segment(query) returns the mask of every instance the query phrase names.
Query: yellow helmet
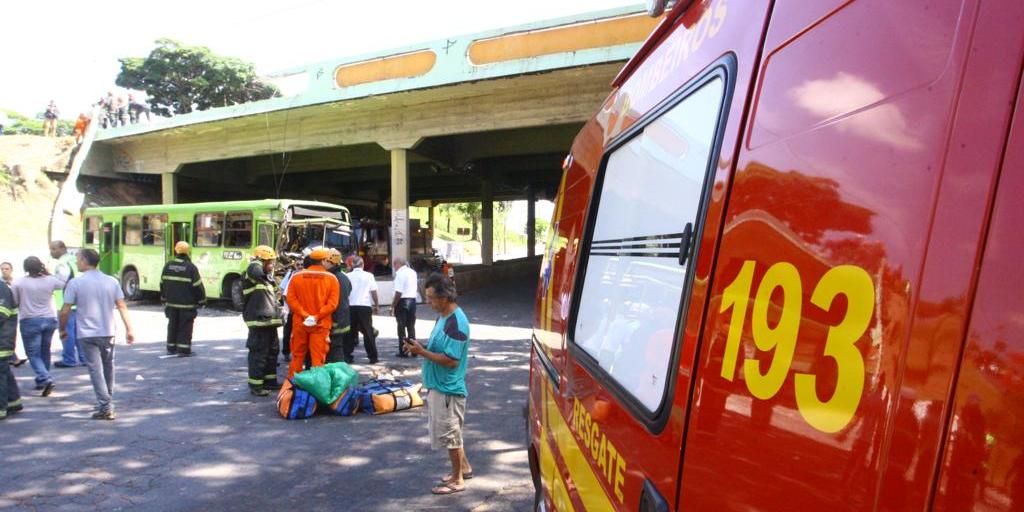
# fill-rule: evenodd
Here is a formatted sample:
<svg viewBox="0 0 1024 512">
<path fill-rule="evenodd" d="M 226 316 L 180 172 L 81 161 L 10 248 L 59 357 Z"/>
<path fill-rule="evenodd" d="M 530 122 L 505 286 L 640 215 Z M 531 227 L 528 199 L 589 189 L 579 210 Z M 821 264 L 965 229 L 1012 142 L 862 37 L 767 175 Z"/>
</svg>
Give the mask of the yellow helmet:
<svg viewBox="0 0 1024 512">
<path fill-rule="evenodd" d="M 329 254 L 327 260 L 335 265 L 340 265 L 342 260 L 342 254 L 338 250 L 334 248 L 330 248 L 328 251 Z"/>
<path fill-rule="evenodd" d="M 277 255 L 274 249 L 266 245 L 260 245 L 255 247 L 253 251 L 253 256 L 258 259 L 266 261 L 267 260 L 273 260 L 277 258 Z"/>
<path fill-rule="evenodd" d="M 322 261 L 326 259 L 330 256 L 328 249 L 321 246 L 313 248 L 308 257 L 315 261 Z"/>
<path fill-rule="evenodd" d="M 190 251 L 190 245 L 184 241 L 180 241 L 175 244 L 174 249 L 174 253 L 179 255 L 184 254 L 188 254 Z"/>
</svg>

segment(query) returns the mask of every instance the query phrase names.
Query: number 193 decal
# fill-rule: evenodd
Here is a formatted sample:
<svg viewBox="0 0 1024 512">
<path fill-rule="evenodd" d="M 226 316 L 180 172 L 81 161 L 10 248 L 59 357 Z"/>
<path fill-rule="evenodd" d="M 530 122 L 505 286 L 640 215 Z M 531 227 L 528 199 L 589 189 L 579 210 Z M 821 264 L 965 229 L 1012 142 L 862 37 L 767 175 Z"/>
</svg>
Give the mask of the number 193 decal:
<svg viewBox="0 0 1024 512">
<path fill-rule="evenodd" d="M 841 265 L 829 269 L 815 285 L 810 301 L 812 305 L 826 312 L 830 311 L 839 295 L 845 295 L 847 304 L 845 315 L 839 323 L 829 327 L 823 354 L 833 359 L 837 368 L 835 390 L 831 398 L 821 401 L 816 390 L 817 374 L 795 372 L 794 381 L 796 405 L 801 415 L 813 428 L 828 433 L 838 432 L 850 422 L 858 407 L 863 393 L 865 374 L 864 358 L 855 344 L 864 334 L 869 326 L 875 303 L 875 290 L 870 276 L 864 269 L 851 265 Z M 796 267 L 788 262 L 771 264 L 757 288 L 751 318 L 751 332 L 757 351 L 773 351 L 772 359 L 766 371 L 762 374 L 759 359 L 748 358 L 743 363 L 743 374 L 748 390 L 756 399 L 767 400 L 775 396 L 786 382 L 792 365 L 802 318 L 803 283 Z M 719 313 L 732 310 L 720 375 L 730 382 L 734 379 L 757 263 L 747 259 L 733 282 L 725 288 Z M 781 310 L 775 327 L 769 326 L 769 309 Z M 781 290 L 781 301 L 777 306 L 771 300 L 777 289 Z"/>
</svg>

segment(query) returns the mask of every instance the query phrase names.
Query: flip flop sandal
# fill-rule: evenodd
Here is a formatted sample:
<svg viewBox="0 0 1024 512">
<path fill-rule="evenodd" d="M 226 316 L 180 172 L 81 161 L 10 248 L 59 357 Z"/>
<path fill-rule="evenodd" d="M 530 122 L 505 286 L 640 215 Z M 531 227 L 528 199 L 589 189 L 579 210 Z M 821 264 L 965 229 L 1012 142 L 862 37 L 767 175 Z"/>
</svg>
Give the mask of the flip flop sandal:
<svg viewBox="0 0 1024 512">
<path fill-rule="evenodd" d="M 449 482 L 431 489 L 432 494 L 439 495 L 449 495 L 465 491 L 467 486 L 457 487 Z"/>
<path fill-rule="evenodd" d="M 473 479 L 474 475 L 472 472 L 468 472 L 470 473 L 463 473 L 463 479 L 466 480 Z M 444 478 L 440 479 L 438 483 L 442 485 L 449 483 L 450 475 L 449 476 Z"/>
</svg>

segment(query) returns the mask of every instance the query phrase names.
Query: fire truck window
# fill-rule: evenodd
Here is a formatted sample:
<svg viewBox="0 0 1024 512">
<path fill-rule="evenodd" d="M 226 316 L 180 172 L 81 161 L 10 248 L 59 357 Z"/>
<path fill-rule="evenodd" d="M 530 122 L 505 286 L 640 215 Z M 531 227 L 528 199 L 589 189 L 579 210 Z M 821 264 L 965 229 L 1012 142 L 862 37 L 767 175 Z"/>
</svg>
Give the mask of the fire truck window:
<svg viewBox="0 0 1024 512">
<path fill-rule="evenodd" d="M 666 386 L 687 271 L 679 262 L 680 245 L 685 225 L 697 222 L 700 202 L 705 190 L 724 88 L 724 81 L 716 78 L 692 93 L 611 154 L 605 168 L 599 196 L 595 196 L 597 209 L 573 335 L 574 342 L 596 360 L 602 369 L 652 413 L 660 407 Z"/>
<path fill-rule="evenodd" d="M 141 215 L 129 215 L 124 217 L 123 222 L 124 227 L 123 238 L 124 245 L 129 246 L 133 246 L 140 245 L 142 240 L 142 219 Z"/>
<path fill-rule="evenodd" d="M 253 217 L 251 212 L 229 212 L 227 215 L 227 223 L 225 231 L 224 242 L 225 247 L 240 248 L 246 248 L 251 247 L 252 243 L 253 230 L 252 227 Z"/>
<path fill-rule="evenodd" d="M 224 215 L 219 212 L 215 213 L 200 213 L 195 216 L 195 247 L 219 247 L 221 244 L 221 239 L 223 235 L 223 223 Z"/>
</svg>

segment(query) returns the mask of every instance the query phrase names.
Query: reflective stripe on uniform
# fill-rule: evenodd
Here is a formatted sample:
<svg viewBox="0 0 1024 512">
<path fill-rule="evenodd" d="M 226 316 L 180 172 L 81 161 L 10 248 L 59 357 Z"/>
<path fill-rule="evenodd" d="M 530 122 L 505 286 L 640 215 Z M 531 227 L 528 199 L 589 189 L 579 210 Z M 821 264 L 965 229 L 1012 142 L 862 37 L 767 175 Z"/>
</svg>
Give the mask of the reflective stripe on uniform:
<svg viewBox="0 0 1024 512">
<path fill-rule="evenodd" d="M 0 313 L 1 313 L 7 316 L 15 316 L 17 312 L 15 309 L 11 309 L 3 306 L 0 306 Z"/>
<path fill-rule="evenodd" d="M 171 303 L 165 303 L 166 308 L 167 307 L 179 309 L 194 309 L 198 306 L 194 305 L 181 304 Z"/>
<path fill-rule="evenodd" d="M 7 407 L 10 408 L 16 407 L 22 405 L 22 399 L 19 397 L 18 399 L 11 401 L 9 401 Z"/>
<path fill-rule="evenodd" d="M 349 332 L 351 330 L 351 326 L 347 326 L 345 327 L 340 329 L 336 328 L 332 330 L 332 334 L 341 334 Z"/>
<path fill-rule="evenodd" d="M 0 358 L 9 357 L 13 355 L 14 355 L 14 350 L 0 350 Z"/>
<path fill-rule="evenodd" d="M 275 380 L 277 379 L 277 375 L 275 374 L 271 375 L 266 375 L 264 380 Z"/>
<path fill-rule="evenodd" d="M 245 322 L 246 326 L 251 327 L 259 327 L 278 326 L 283 325 L 283 321 L 280 319 L 274 319 L 270 320 L 254 320 Z"/>
<path fill-rule="evenodd" d="M 193 286 L 196 287 L 202 286 L 202 284 L 201 280 L 197 280 L 193 282 Z"/>
<path fill-rule="evenodd" d="M 272 285 L 264 284 L 257 284 L 242 290 L 243 295 L 247 295 L 251 293 L 256 290 L 264 290 L 273 293 L 274 289 Z"/>
<path fill-rule="evenodd" d="M 187 277 L 167 276 L 162 276 L 161 279 L 163 281 L 172 281 L 190 283 L 193 281 Z"/>
<path fill-rule="evenodd" d="M 262 385 L 264 381 L 263 379 L 258 379 L 248 378 L 248 383 L 252 385 Z"/>
</svg>

